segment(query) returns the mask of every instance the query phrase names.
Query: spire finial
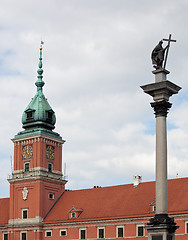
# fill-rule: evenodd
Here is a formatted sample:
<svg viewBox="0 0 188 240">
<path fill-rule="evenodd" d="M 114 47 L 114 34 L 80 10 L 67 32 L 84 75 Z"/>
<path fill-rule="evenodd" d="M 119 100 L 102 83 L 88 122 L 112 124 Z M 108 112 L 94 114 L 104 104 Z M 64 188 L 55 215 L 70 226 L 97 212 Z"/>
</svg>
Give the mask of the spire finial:
<svg viewBox="0 0 188 240">
<path fill-rule="evenodd" d="M 37 70 L 38 76 L 37 75 L 38 79 L 35 83 L 35 84 L 37 87 L 37 91 L 40 92 L 38 91 L 42 92 L 42 88 L 44 85 L 45 84 L 43 80 L 42 81 L 43 75 L 42 77 L 43 72 L 42 65 L 42 45 L 45 43 L 42 41 L 41 40 L 40 51 L 39 63 L 38 65 L 39 69 Z"/>
<path fill-rule="evenodd" d="M 44 43 L 41 39 L 40 50 L 42 50 L 42 46 Z"/>
</svg>

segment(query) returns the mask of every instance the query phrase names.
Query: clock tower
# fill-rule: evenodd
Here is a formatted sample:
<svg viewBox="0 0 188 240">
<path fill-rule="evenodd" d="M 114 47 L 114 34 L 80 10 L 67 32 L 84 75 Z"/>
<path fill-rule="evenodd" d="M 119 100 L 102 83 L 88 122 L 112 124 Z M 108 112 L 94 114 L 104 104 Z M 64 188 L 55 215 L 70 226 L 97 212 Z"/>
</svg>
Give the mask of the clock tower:
<svg viewBox="0 0 188 240">
<path fill-rule="evenodd" d="M 14 168 L 11 179 L 9 179 L 10 185 L 10 200 L 9 223 L 9 227 L 32 226 L 32 225 L 39 226 L 39 229 L 42 224 L 45 217 L 58 199 L 63 193 L 65 189 L 65 184 L 66 182 L 63 177 L 62 170 L 62 146 L 65 142 L 59 134 L 53 131 L 56 120 L 55 113 L 49 104 L 43 93 L 44 80 L 42 80 L 43 76 L 42 61 L 42 45 L 40 49 L 39 68 L 37 72 L 38 74 L 38 78 L 35 84 L 37 88 L 37 92 L 23 113 L 22 122 L 24 130 L 18 133 L 12 140 L 14 144 Z M 36 236 L 36 239 L 40 239 L 40 236 Z M 40 231 L 38 230 L 38 235 L 40 235 Z"/>
</svg>

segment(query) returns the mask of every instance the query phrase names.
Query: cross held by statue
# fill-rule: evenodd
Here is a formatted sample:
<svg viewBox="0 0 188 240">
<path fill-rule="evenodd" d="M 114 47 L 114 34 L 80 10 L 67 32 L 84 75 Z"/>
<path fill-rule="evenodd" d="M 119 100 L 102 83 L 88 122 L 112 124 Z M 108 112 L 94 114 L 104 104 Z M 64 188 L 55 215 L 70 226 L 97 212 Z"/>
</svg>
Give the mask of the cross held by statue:
<svg viewBox="0 0 188 240">
<path fill-rule="evenodd" d="M 171 39 L 171 34 L 169 34 L 169 38 L 167 39 L 163 39 L 163 41 L 167 41 L 168 42 L 166 54 L 164 64 L 164 66 L 163 66 L 165 70 L 168 54 L 170 45 L 170 42 L 176 42 L 176 40 Z"/>
</svg>

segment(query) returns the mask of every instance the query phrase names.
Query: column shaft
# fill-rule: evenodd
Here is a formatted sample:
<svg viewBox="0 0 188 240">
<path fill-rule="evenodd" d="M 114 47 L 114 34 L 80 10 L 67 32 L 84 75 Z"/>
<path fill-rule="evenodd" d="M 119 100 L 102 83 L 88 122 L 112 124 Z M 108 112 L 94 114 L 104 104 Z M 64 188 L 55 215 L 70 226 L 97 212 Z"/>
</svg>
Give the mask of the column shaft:
<svg viewBox="0 0 188 240">
<path fill-rule="evenodd" d="M 156 119 L 156 214 L 167 214 L 167 141 L 166 122 L 166 116 L 157 116 Z"/>
</svg>

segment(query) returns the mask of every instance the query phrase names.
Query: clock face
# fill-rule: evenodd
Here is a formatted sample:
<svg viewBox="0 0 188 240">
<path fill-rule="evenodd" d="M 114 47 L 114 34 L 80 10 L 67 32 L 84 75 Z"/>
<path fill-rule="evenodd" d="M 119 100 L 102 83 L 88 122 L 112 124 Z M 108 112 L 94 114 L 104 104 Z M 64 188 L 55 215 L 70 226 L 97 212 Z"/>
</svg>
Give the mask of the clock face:
<svg viewBox="0 0 188 240">
<path fill-rule="evenodd" d="M 27 146 L 23 146 L 22 153 L 22 158 L 25 159 L 32 158 L 33 153 L 33 149 L 32 145 L 25 145 Z"/>
<path fill-rule="evenodd" d="M 46 158 L 49 159 L 54 160 L 54 154 L 55 156 L 54 151 L 54 147 L 49 145 L 47 145 L 46 148 Z"/>
</svg>

